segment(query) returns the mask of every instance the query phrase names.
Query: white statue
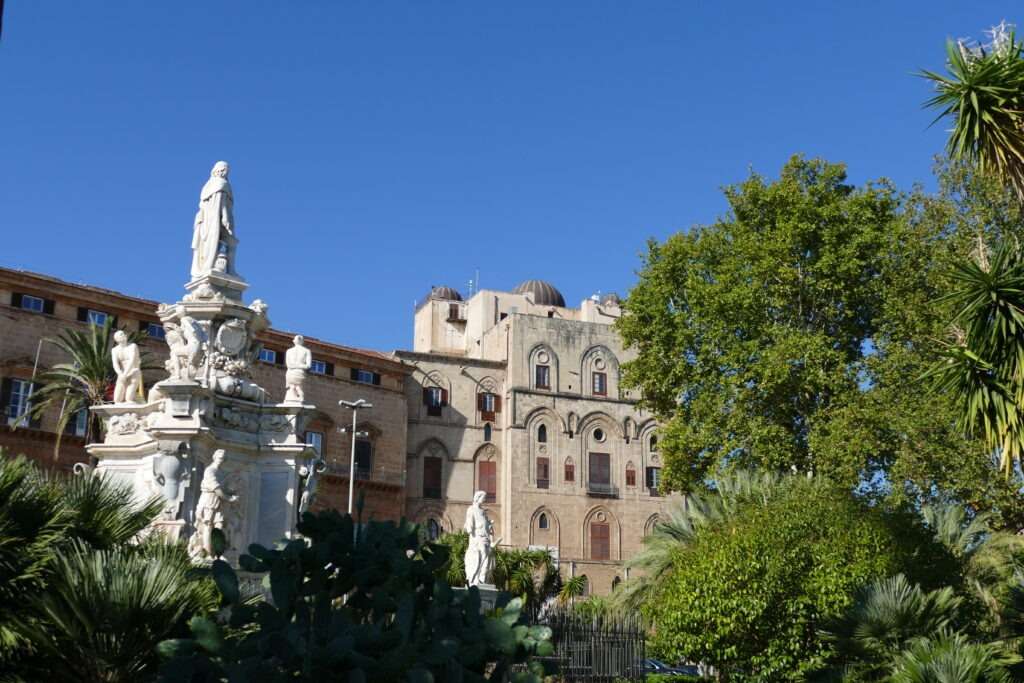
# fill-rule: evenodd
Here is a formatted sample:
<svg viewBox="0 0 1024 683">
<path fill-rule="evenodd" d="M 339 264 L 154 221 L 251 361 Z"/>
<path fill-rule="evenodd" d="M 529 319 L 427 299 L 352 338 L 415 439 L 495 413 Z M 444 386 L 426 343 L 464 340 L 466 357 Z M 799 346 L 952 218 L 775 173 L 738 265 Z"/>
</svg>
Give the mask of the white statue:
<svg viewBox="0 0 1024 683">
<path fill-rule="evenodd" d="M 230 169 L 226 161 L 218 161 L 212 169 L 210 178 L 202 188 L 198 211 L 195 218 L 193 238 L 192 242 L 193 256 L 191 274 L 194 279 L 215 270 L 233 272 L 234 252 L 234 244 L 233 199 L 231 187 L 227 179 Z M 224 263 L 218 264 L 222 242 L 224 246 Z"/>
<path fill-rule="evenodd" d="M 316 491 L 318 486 L 320 473 L 326 469 L 326 464 L 322 458 L 318 456 L 310 461 L 310 463 L 301 467 L 299 473 L 302 484 L 302 490 L 298 510 L 299 517 L 310 509 L 315 499 Z"/>
<path fill-rule="evenodd" d="M 195 523 L 195 532 L 189 544 L 189 552 L 195 559 L 214 558 L 214 551 L 212 543 L 212 530 L 218 528 L 227 533 L 225 522 L 225 504 L 238 501 L 238 496 L 225 488 L 226 476 L 220 469 L 225 457 L 225 450 L 219 449 L 213 453 L 211 464 L 205 469 L 200 488 L 200 496 L 196 506 Z"/>
<path fill-rule="evenodd" d="M 464 560 L 464 564 L 467 586 L 489 585 L 493 572 L 495 548 L 498 542 L 493 537 L 493 525 L 483 506 L 486 495 L 485 491 L 477 491 L 473 498 L 473 505 L 466 511 L 464 530 L 469 534 L 469 541 Z"/>
<path fill-rule="evenodd" d="M 187 316 L 182 318 L 180 326 L 173 323 L 165 323 L 165 338 L 169 348 L 169 358 L 165 365 L 172 380 L 193 380 L 199 364 L 199 357 L 201 349 L 201 340 L 193 319 Z"/>
<path fill-rule="evenodd" d="M 119 330 L 114 333 L 115 346 L 111 349 L 111 358 L 116 377 L 116 381 L 113 398 L 115 403 L 141 403 L 143 396 L 140 353 L 137 344 L 129 343 L 127 335 L 123 330 Z"/>
<path fill-rule="evenodd" d="M 286 352 L 285 360 L 287 369 L 286 374 L 286 387 L 285 402 L 304 403 L 304 383 L 307 371 L 311 367 L 312 361 L 311 353 L 308 348 L 304 346 L 304 337 L 298 334 L 293 340 L 294 346 Z"/>
</svg>

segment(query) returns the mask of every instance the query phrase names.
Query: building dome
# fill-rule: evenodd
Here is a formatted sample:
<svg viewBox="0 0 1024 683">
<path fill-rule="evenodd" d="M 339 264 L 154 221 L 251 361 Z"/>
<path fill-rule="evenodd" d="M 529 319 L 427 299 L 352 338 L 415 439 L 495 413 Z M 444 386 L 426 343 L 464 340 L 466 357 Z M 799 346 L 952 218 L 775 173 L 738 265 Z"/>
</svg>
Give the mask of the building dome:
<svg viewBox="0 0 1024 683">
<path fill-rule="evenodd" d="M 608 306 L 621 306 L 621 300 L 617 293 L 614 292 L 610 292 L 601 297 L 600 301 L 601 305 Z"/>
<path fill-rule="evenodd" d="M 434 286 L 429 295 L 430 299 L 440 300 L 461 301 L 464 299 L 458 291 L 453 288 L 445 286 Z"/>
<path fill-rule="evenodd" d="M 531 294 L 535 304 L 545 306 L 565 307 L 565 301 L 563 296 L 554 286 L 547 282 L 539 280 L 527 280 L 511 291 L 515 294 Z"/>
</svg>

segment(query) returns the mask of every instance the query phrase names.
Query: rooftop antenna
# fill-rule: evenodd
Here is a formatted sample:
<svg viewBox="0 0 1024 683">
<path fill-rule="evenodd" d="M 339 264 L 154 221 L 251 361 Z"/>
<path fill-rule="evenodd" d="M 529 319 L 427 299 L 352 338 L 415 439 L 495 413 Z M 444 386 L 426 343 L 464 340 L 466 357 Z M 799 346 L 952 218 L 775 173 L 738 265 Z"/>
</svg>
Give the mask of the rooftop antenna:
<svg viewBox="0 0 1024 683">
<path fill-rule="evenodd" d="M 475 271 L 475 282 L 476 290 L 479 291 L 480 287 L 479 281 L 480 277 L 479 272 L 480 272 L 478 267 Z"/>
</svg>

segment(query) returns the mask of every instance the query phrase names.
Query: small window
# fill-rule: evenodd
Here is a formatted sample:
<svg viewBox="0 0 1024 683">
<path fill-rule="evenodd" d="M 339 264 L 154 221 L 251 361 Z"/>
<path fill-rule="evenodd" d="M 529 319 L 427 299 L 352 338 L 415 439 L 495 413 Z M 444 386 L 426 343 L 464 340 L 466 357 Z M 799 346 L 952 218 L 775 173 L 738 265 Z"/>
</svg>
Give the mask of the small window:
<svg viewBox="0 0 1024 683">
<path fill-rule="evenodd" d="M 442 486 L 442 461 L 440 457 L 426 456 L 423 460 L 423 497 L 430 499 L 440 499 Z"/>
<path fill-rule="evenodd" d="M 483 434 L 483 440 L 486 442 L 490 442 L 492 439 L 492 428 L 490 423 L 486 423 L 484 427 Z"/>
<path fill-rule="evenodd" d="M 658 495 L 660 484 L 660 467 L 646 467 L 646 479 L 645 484 L 652 496 L 653 495 Z"/>
<path fill-rule="evenodd" d="M 424 403 L 427 408 L 427 414 L 430 416 L 441 416 L 443 407 L 447 404 L 447 391 L 439 387 L 425 387 L 423 391 Z"/>
<path fill-rule="evenodd" d="M 547 317 L 550 318 L 554 318 L 555 314 L 555 311 L 553 310 L 549 310 L 547 313 Z"/>
<path fill-rule="evenodd" d="M 359 368 L 353 368 L 349 377 L 354 381 L 367 384 L 378 385 L 380 384 L 380 375 L 372 371 Z"/>
<path fill-rule="evenodd" d="M 431 517 L 427 522 L 426 529 L 427 527 L 427 537 L 429 541 L 436 541 L 441 535 L 441 526 L 437 520 Z"/>
<path fill-rule="evenodd" d="M 500 397 L 493 393 L 489 392 L 482 392 L 477 394 L 477 407 L 480 412 L 482 421 L 494 422 L 496 413 L 500 412 L 501 408 L 501 402 Z"/>
<path fill-rule="evenodd" d="M 305 435 L 305 443 L 313 446 L 318 455 L 322 453 L 323 449 L 323 432 L 307 431 Z"/>
<path fill-rule="evenodd" d="M 11 426 L 28 426 L 30 419 L 27 414 L 31 408 L 32 385 L 30 381 L 11 378 L 9 384 L 6 411 L 5 410 L 6 423 Z"/>
<path fill-rule="evenodd" d="M 310 369 L 311 372 L 317 374 L 324 375 L 328 374 L 327 369 L 328 364 L 326 362 L 319 360 L 313 360 Z"/>
<path fill-rule="evenodd" d="M 363 438 L 357 438 L 355 445 L 355 478 L 358 480 L 368 480 L 372 478 L 372 454 L 373 450 L 372 443 L 369 439 Z"/>
<path fill-rule="evenodd" d="M 538 443 L 547 443 L 547 430 L 546 425 L 542 424 L 538 427 L 537 434 L 537 439 Z"/>
<path fill-rule="evenodd" d="M 657 452 L 658 440 L 656 435 L 651 435 L 649 443 L 649 449 L 651 453 Z"/>
<path fill-rule="evenodd" d="M 549 528 L 549 522 L 546 513 L 541 513 L 538 518 L 538 528 L 545 530 Z"/>
<path fill-rule="evenodd" d="M 535 384 L 537 389 L 550 389 L 550 367 L 546 365 L 537 365 L 535 368 Z"/>
<path fill-rule="evenodd" d="M 271 349 L 261 348 L 259 354 L 259 360 L 264 362 L 273 364 L 277 362 L 277 352 Z"/>
<path fill-rule="evenodd" d="M 496 490 L 497 478 L 496 467 L 497 463 L 494 461 L 480 461 L 478 464 L 478 490 L 485 491 L 485 502 L 494 502 L 496 499 Z"/>
<path fill-rule="evenodd" d="M 564 482 L 574 482 L 574 474 L 575 472 L 574 463 L 570 458 L 565 462 L 564 469 Z"/>
<path fill-rule="evenodd" d="M 545 489 L 549 488 L 549 462 L 548 458 L 537 458 L 537 487 L 541 489 Z"/>
<path fill-rule="evenodd" d="M 592 372 L 592 380 L 593 394 L 596 395 L 603 396 L 607 395 L 607 375 L 603 372 Z"/>
<path fill-rule="evenodd" d="M 87 312 L 87 321 L 89 324 L 101 327 L 105 325 L 109 317 L 109 315 L 105 312 L 89 309 Z"/>
<path fill-rule="evenodd" d="M 605 439 L 605 434 L 601 428 L 598 428 L 593 431 L 593 438 L 597 441 L 602 443 Z"/>
<path fill-rule="evenodd" d="M 625 474 L 625 481 L 627 487 L 636 487 L 636 471 L 631 464 L 630 466 L 627 467 Z"/>
<path fill-rule="evenodd" d="M 44 312 L 44 300 L 41 298 L 29 295 L 21 295 L 20 300 L 20 308 L 35 312 Z"/>
<path fill-rule="evenodd" d="M 156 339 L 165 339 L 165 332 L 164 328 L 161 324 L 148 322 L 145 330 L 148 337 Z"/>
</svg>

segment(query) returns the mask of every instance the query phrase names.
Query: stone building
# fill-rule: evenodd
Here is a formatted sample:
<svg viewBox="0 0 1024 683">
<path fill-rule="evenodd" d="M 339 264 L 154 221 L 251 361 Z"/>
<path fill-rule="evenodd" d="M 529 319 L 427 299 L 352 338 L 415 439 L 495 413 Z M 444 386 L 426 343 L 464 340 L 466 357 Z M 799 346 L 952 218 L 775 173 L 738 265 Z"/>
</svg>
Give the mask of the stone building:
<svg viewBox="0 0 1024 683">
<path fill-rule="evenodd" d="M 622 314 L 617 297 L 591 298 L 570 309 L 558 289 L 543 281 L 530 280 L 508 292 L 480 290 L 466 301 L 453 288 L 435 287 L 415 309 L 413 350 L 395 353 L 414 368 L 407 385 L 408 419 L 407 513 L 434 534 L 460 529 L 475 490 L 484 490 L 502 546 L 549 548 L 558 559 L 564 576 L 587 574 L 592 590 L 605 594 L 623 575 L 622 561 L 636 553 L 667 503 L 658 491 L 660 464 L 653 418 L 639 409 L 634 395 L 620 387 L 620 364 L 629 358 L 611 324 Z"/>
<path fill-rule="evenodd" d="M 141 346 L 160 364 L 168 355 L 157 310 L 157 302 L 24 271 L 0 268 L 0 446 L 12 454 L 24 453 L 47 467 L 68 470 L 77 462 L 86 462 L 84 415 L 73 420 L 63 437 L 59 454 L 55 456 L 55 431 L 59 416 L 57 408 L 36 421 L 20 420 L 31 400 L 32 378 L 54 365 L 68 360 L 60 349 L 47 341 L 67 330 L 84 330 L 113 316 L 117 327 L 147 335 Z M 356 446 L 356 490 L 365 494 L 365 515 L 396 519 L 404 513 L 406 431 L 406 404 L 404 387 L 410 368 L 387 354 L 343 346 L 306 337 L 306 344 L 313 354 L 313 365 L 306 382 L 306 400 L 319 408 L 307 431 L 306 440 L 320 448 L 328 465 L 319 490 L 319 505 L 347 509 L 351 435 L 337 430 L 351 425 L 351 413 L 338 405 L 338 400 L 367 399 L 375 407 L 361 415 Z M 284 352 L 291 346 L 294 333 L 269 328 L 257 336 L 263 346 L 253 379 L 279 401 L 284 392 Z M 147 377 L 146 388 L 166 373 L 154 372 Z"/>
</svg>

